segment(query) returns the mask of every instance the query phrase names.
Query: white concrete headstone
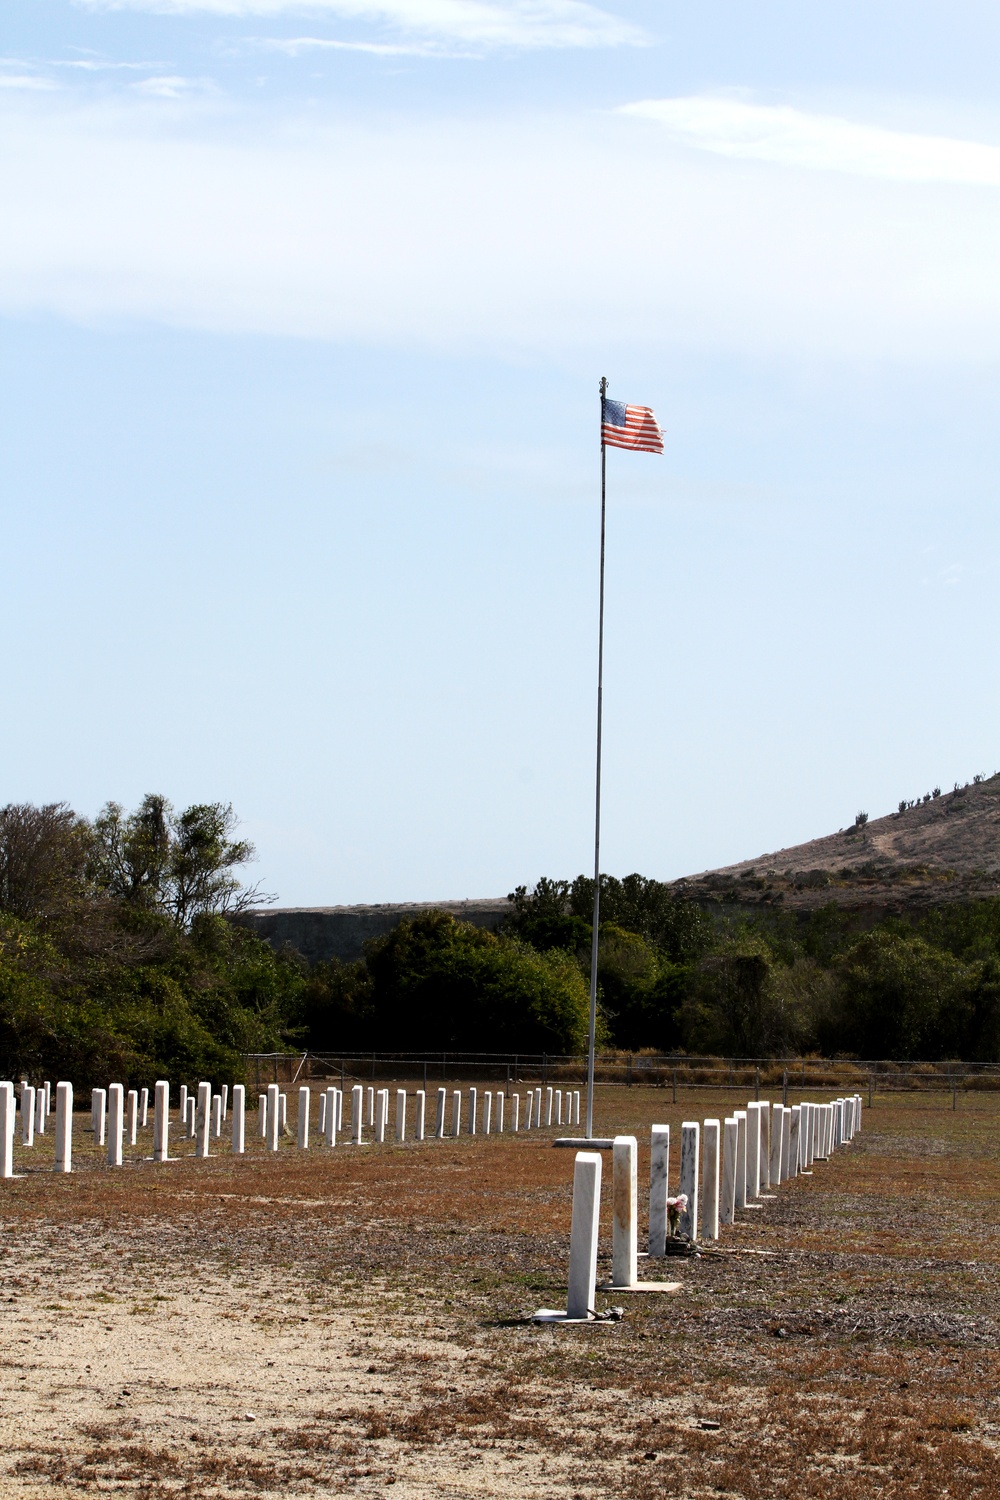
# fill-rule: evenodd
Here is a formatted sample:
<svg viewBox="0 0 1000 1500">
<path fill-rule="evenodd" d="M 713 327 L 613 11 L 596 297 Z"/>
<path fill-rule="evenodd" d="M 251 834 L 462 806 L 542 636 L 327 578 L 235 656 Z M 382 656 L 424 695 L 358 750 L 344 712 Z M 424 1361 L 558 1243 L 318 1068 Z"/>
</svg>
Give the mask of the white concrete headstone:
<svg viewBox="0 0 1000 1500">
<path fill-rule="evenodd" d="M 612 1251 L 612 1284 L 616 1287 L 631 1287 L 637 1283 L 637 1167 L 638 1155 L 636 1138 L 631 1136 L 615 1136 L 613 1146 L 613 1228 Z"/>
<path fill-rule="evenodd" d="M 424 1090 L 418 1090 L 416 1096 L 415 1140 L 421 1143 L 425 1138 L 425 1125 L 426 1095 Z"/>
<path fill-rule="evenodd" d="M 122 1166 L 123 1160 L 124 1108 L 124 1086 L 116 1083 L 110 1085 L 108 1091 L 107 1160 L 109 1166 L 116 1167 Z"/>
<path fill-rule="evenodd" d="M 602 1165 L 601 1156 L 597 1153 L 579 1152 L 575 1159 L 570 1252 L 567 1303 L 567 1317 L 585 1321 L 594 1308 L 595 1300 Z"/>
<path fill-rule="evenodd" d="M 280 1106 L 281 1092 L 278 1084 L 274 1083 L 268 1086 L 266 1115 L 267 1125 L 266 1147 L 269 1151 L 278 1152 L 281 1129 L 281 1110 Z"/>
<path fill-rule="evenodd" d="M 703 1238 L 713 1240 L 719 1239 L 720 1159 L 720 1120 L 707 1118 L 704 1123 L 703 1154 L 703 1185 L 701 1218 Z"/>
<path fill-rule="evenodd" d="M 781 1181 L 781 1154 L 784 1107 L 777 1103 L 773 1106 L 771 1128 L 771 1138 L 768 1177 L 768 1185 L 773 1188 L 779 1186 Z"/>
<path fill-rule="evenodd" d="M 309 1149 L 311 1092 L 309 1086 L 300 1086 L 298 1092 L 297 1137 L 297 1144 L 299 1149 Z"/>
<path fill-rule="evenodd" d="M 195 1157 L 200 1158 L 208 1158 L 210 1151 L 212 1096 L 212 1089 L 210 1081 L 203 1081 L 198 1084 L 197 1095 L 195 1129 Z"/>
<path fill-rule="evenodd" d="M 719 1215 L 721 1224 L 729 1225 L 734 1222 L 736 1202 L 738 1140 L 739 1134 L 739 1122 L 734 1115 L 725 1119 L 723 1129 L 723 1160 L 722 1183 Z"/>
<path fill-rule="evenodd" d="M 128 1091 L 126 1111 L 126 1129 L 129 1146 L 134 1147 L 137 1142 L 138 1110 L 138 1093 L 135 1089 Z"/>
<path fill-rule="evenodd" d="M 760 1113 L 759 1104 L 755 1101 L 751 1101 L 746 1106 L 747 1126 L 746 1169 L 746 1196 L 748 1203 L 760 1196 Z"/>
<path fill-rule="evenodd" d="M 742 1110 L 734 1112 L 738 1128 L 735 1192 L 735 1208 L 745 1208 L 747 1201 L 747 1148 L 748 1126 L 747 1112 Z"/>
<path fill-rule="evenodd" d="M 155 1082 L 154 1095 L 153 1160 L 157 1162 L 167 1161 L 169 1157 L 169 1109 L 170 1085 L 168 1080 L 159 1080 Z"/>
<path fill-rule="evenodd" d="M 55 1155 L 55 1172 L 71 1173 L 72 1169 L 73 1090 L 71 1082 L 58 1082 L 56 1088 Z"/>
<path fill-rule="evenodd" d="M 231 1106 L 231 1149 L 233 1154 L 245 1155 L 245 1132 L 246 1094 L 245 1085 L 238 1084 L 233 1087 Z"/>
<path fill-rule="evenodd" d="M 648 1221 L 649 1229 L 648 1252 L 651 1257 L 664 1257 L 668 1226 L 666 1201 L 669 1194 L 669 1166 L 670 1130 L 668 1124 L 653 1124 L 651 1128 L 650 1162 L 649 1212 Z"/>
<path fill-rule="evenodd" d="M 680 1193 L 687 1196 L 687 1207 L 681 1218 L 679 1226 L 681 1233 L 689 1236 L 692 1241 L 697 1241 L 699 1226 L 699 1167 L 700 1127 L 697 1122 L 683 1122 L 681 1129 L 680 1170 Z"/>
<path fill-rule="evenodd" d="M 13 1147 L 16 1112 L 16 1099 L 13 1081 L 0 1082 L 0 1178 L 8 1179 L 13 1177 Z"/>
<path fill-rule="evenodd" d="M 788 1151 L 786 1169 L 786 1177 L 791 1178 L 797 1176 L 801 1169 L 800 1154 L 801 1147 L 800 1132 L 801 1104 L 789 1108 L 788 1139 Z"/>
</svg>

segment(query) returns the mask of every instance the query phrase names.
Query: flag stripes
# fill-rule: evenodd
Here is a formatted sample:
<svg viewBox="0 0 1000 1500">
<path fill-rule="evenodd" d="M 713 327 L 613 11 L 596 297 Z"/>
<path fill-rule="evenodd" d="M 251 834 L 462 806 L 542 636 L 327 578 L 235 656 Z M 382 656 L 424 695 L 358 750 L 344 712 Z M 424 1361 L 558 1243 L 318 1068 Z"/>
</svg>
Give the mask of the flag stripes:
<svg viewBox="0 0 1000 1500">
<path fill-rule="evenodd" d="M 662 454 L 664 450 L 663 434 L 651 408 L 629 405 L 604 397 L 602 404 L 601 440 L 603 444 L 638 451 Z"/>
</svg>

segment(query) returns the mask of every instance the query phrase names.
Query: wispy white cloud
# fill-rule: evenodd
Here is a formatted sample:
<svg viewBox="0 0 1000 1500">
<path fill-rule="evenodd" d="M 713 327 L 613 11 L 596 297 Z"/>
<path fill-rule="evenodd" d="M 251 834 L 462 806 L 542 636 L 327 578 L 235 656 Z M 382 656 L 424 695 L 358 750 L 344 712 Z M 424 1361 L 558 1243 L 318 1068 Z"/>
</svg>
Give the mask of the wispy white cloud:
<svg viewBox="0 0 1000 1500">
<path fill-rule="evenodd" d="M 53 81 L 41 75 L 32 73 L 6 73 L 0 72 L 0 89 L 20 90 L 45 92 L 53 90 L 56 86 Z"/>
<path fill-rule="evenodd" d="M 643 44 L 647 37 L 637 26 L 584 0 L 85 0 L 92 8 L 120 10 L 131 9 L 176 15 L 205 14 L 234 18 L 296 16 L 322 16 L 357 22 L 374 23 L 400 33 L 445 39 L 479 48 L 515 49 L 612 47 Z"/>
<path fill-rule="evenodd" d="M 974 141 L 891 130 L 830 115 L 779 106 L 765 106 L 726 97 L 693 96 L 641 101 L 622 106 L 622 113 L 658 122 L 679 143 L 733 158 L 769 162 L 785 166 L 907 182 L 945 182 L 983 186 L 1000 186 L 1000 147 Z"/>
<path fill-rule="evenodd" d="M 86 108 L 16 106 L 11 94 L 0 118 L 0 312 L 44 311 L 80 320 L 137 318 L 181 326 L 355 341 L 388 346 L 559 354 L 575 360 L 616 349 L 663 351 L 690 348 L 811 356 L 1000 357 L 1000 197 L 990 189 L 866 180 L 849 174 L 774 172 L 768 165 L 692 152 L 629 117 L 569 115 L 518 119 L 319 123 L 312 114 L 241 127 L 232 109 L 221 118 L 172 98 Z"/>
<path fill-rule="evenodd" d="M 379 43 L 308 37 L 290 38 L 250 38 L 250 44 L 263 50 L 279 52 L 292 57 L 315 51 L 343 51 L 390 57 L 399 56 L 426 56 L 455 55 L 455 49 L 438 43 L 422 42 Z"/>
<path fill-rule="evenodd" d="M 174 99 L 187 98 L 194 92 L 202 90 L 208 86 L 204 80 L 196 80 L 177 75 L 154 75 L 130 86 L 134 91 L 151 98 Z"/>
</svg>

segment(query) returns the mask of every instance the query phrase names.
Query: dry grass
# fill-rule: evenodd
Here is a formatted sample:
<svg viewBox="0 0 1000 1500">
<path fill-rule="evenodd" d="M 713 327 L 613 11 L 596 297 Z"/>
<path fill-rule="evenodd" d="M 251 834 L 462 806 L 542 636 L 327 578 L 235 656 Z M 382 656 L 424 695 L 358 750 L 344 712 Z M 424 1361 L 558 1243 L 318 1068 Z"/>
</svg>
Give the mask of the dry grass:
<svg viewBox="0 0 1000 1500">
<path fill-rule="evenodd" d="M 952 1113 L 945 1098 L 878 1099 L 856 1144 L 743 1216 L 714 1253 L 670 1268 L 685 1284 L 679 1298 L 633 1297 L 622 1324 L 555 1330 L 523 1322 L 536 1305 L 558 1305 L 565 1283 L 572 1159 L 542 1136 L 299 1152 L 216 1158 L 157 1166 L 138 1160 L 116 1173 L 101 1166 L 81 1135 L 77 1173 L 56 1178 L 37 1149 L 26 1177 L 3 1184 L 0 1495 L 120 1494 L 128 1497 L 294 1495 L 589 1497 L 724 1496 L 748 1499 L 1000 1497 L 997 1325 L 1000 1321 L 999 1101 L 982 1095 Z M 647 1134 L 650 1122 L 722 1116 L 737 1100 L 698 1091 L 671 1105 L 669 1090 L 602 1090 L 598 1128 Z"/>
</svg>

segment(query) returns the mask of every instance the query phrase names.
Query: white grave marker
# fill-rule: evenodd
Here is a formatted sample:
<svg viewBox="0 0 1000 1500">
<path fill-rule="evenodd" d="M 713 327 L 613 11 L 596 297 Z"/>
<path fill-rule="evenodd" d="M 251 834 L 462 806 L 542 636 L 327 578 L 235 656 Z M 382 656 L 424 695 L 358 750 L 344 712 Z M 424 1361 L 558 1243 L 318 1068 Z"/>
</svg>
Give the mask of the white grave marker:
<svg viewBox="0 0 1000 1500">
<path fill-rule="evenodd" d="M 280 1092 L 279 1085 L 275 1083 L 268 1086 L 266 1114 L 267 1126 L 266 1147 L 269 1151 L 277 1152 L 279 1148 L 279 1141 L 281 1129 Z"/>
<path fill-rule="evenodd" d="M 722 1189 L 719 1215 L 721 1224 L 730 1225 L 734 1222 L 736 1201 L 739 1123 L 735 1115 L 724 1120 Z"/>
<path fill-rule="evenodd" d="M 231 1117 L 231 1149 L 233 1154 L 245 1154 L 245 1104 L 246 1098 L 245 1085 L 238 1084 L 233 1087 Z"/>
<path fill-rule="evenodd" d="M 73 1088 L 70 1082 L 58 1082 L 56 1089 L 55 1160 L 55 1172 L 70 1173 L 72 1169 Z"/>
<path fill-rule="evenodd" d="M 668 1229 L 668 1218 L 666 1202 L 669 1192 L 669 1161 L 670 1135 L 669 1124 L 654 1124 L 651 1128 L 649 1208 L 649 1231 L 648 1252 L 651 1257 L 663 1257 L 666 1252 L 665 1248 Z"/>
<path fill-rule="evenodd" d="M 123 1163 L 124 1100 L 124 1086 L 116 1083 L 109 1086 L 108 1097 L 107 1160 L 109 1166 L 120 1167 Z"/>
<path fill-rule="evenodd" d="M 157 1162 L 169 1161 L 169 1102 L 170 1086 L 168 1080 L 159 1080 L 155 1083 L 154 1094 L 154 1121 L 153 1160 Z"/>
<path fill-rule="evenodd" d="M 720 1157 L 720 1120 L 707 1118 L 704 1123 L 702 1231 L 705 1239 L 715 1240 L 719 1239 Z"/>
<path fill-rule="evenodd" d="M 197 1095 L 195 1129 L 195 1157 L 206 1158 L 210 1155 L 210 1144 L 212 1093 L 211 1082 L 203 1081 L 198 1084 Z"/>
<path fill-rule="evenodd" d="M 687 1207 L 681 1217 L 679 1229 L 693 1241 L 698 1239 L 699 1215 L 699 1162 L 700 1128 L 698 1122 L 683 1122 L 681 1130 L 680 1171 L 680 1193 L 687 1196 Z"/>
</svg>

